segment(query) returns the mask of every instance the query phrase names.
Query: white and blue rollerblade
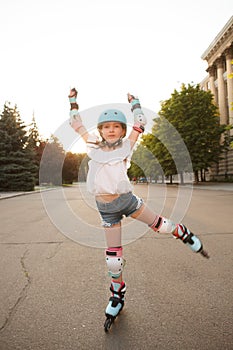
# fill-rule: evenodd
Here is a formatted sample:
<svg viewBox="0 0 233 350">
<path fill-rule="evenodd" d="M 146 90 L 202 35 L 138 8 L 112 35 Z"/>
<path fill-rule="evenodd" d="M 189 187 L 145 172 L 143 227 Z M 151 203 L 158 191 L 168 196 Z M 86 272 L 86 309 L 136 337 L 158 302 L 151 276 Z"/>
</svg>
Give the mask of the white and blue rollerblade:
<svg viewBox="0 0 233 350">
<path fill-rule="evenodd" d="M 110 288 L 111 293 L 112 291 L 112 296 L 110 297 L 109 302 L 105 311 L 106 319 L 104 325 L 105 332 L 108 332 L 111 326 L 115 319 L 119 314 L 122 310 L 124 306 L 124 295 L 126 291 L 126 286 L 124 282 L 118 283 L 119 282 L 114 282 L 112 281 Z"/>
<path fill-rule="evenodd" d="M 191 232 L 190 231 L 186 226 L 182 224 L 178 224 L 176 229 L 174 233 L 173 234 L 175 238 L 182 240 L 184 244 L 185 244 L 194 252 L 199 253 L 204 257 L 208 259 L 210 257 L 209 256 L 206 250 L 203 249 L 203 247 L 202 243 L 198 237 Z"/>
</svg>

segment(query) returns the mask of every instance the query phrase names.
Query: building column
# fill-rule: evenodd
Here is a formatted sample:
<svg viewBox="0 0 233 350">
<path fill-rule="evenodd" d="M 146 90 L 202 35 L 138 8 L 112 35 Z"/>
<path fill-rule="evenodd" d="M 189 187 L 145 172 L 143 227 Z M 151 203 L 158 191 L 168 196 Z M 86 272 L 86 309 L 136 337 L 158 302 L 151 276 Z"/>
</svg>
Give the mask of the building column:
<svg viewBox="0 0 233 350">
<path fill-rule="evenodd" d="M 218 100 L 220 116 L 220 124 L 228 124 L 228 113 L 226 104 L 225 85 L 223 73 L 224 73 L 223 58 L 219 58 L 216 62 L 217 68 L 218 89 Z"/>
<path fill-rule="evenodd" d="M 229 119 L 229 124 L 233 125 L 233 77 L 231 78 L 230 79 L 229 75 L 232 75 L 233 71 L 232 66 L 232 62 L 233 58 L 232 49 L 230 48 L 226 50 L 226 58 L 227 76 L 227 95 L 228 101 Z"/>
<path fill-rule="evenodd" d="M 209 68 L 208 66 L 207 72 L 209 73 L 210 89 L 214 97 L 214 101 L 217 105 L 218 102 L 217 97 L 217 93 L 215 85 L 215 68 L 216 70 L 215 66 L 210 66 Z"/>
</svg>

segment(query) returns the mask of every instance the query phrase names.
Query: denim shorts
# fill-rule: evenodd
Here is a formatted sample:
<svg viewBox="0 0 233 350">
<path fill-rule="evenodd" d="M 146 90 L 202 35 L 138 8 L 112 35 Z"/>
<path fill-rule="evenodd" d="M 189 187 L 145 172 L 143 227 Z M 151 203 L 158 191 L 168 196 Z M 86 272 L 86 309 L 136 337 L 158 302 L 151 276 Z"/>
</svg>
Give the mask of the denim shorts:
<svg viewBox="0 0 233 350">
<path fill-rule="evenodd" d="M 96 201 L 97 207 L 101 216 L 102 220 L 102 225 L 105 227 L 111 227 L 111 226 L 120 222 L 124 216 L 128 217 L 138 210 L 142 205 L 143 204 L 143 200 L 135 195 L 131 192 L 122 194 L 117 198 L 111 202 L 108 202 L 110 203 Z"/>
</svg>

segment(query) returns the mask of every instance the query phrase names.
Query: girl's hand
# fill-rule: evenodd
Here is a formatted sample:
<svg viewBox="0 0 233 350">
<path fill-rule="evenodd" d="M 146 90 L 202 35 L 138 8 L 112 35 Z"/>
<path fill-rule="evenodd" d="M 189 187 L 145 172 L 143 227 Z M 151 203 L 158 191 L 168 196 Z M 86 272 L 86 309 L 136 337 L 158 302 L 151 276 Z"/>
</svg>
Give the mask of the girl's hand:
<svg viewBox="0 0 233 350">
<path fill-rule="evenodd" d="M 70 94 L 67 96 L 70 98 L 75 97 L 76 98 L 78 93 L 76 89 L 74 88 L 73 87 L 70 91 Z"/>
</svg>

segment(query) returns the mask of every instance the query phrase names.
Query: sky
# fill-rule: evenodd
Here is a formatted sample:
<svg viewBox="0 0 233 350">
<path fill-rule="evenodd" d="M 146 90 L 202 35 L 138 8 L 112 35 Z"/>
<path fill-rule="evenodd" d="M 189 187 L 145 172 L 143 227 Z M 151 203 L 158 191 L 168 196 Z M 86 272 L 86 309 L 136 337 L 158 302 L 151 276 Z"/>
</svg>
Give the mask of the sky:
<svg viewBox="0 0 233 350">
<path fill-rule="evenodd" d="M 78 100 L 80 111 L 104 104 L 119 103 L 127 103 L 127 92 L 138 95 L 143 106 L 157 113 L 160 109 L 160 102 L 169 98 L 174 89 L 179 89 L 182 83 L 199 83 L 206 75 L 207 62 L 202 60 L 201 56 L 233 14 L 233 0 L 198 0 L 194 1 L 182 0 L 117 0 L 0 0 L 0 43 L 1 47 L 0 62 L 0 113 L 6 100 L 17 106 L 23 120 L 27 125 L 31 122 L 33 113 L 40 133 L 45 138 L 50 137 L 69 117 L 69 105 L 67 97 L 71 87 L 75 86 L 78 90 Z"/>
</svg>

